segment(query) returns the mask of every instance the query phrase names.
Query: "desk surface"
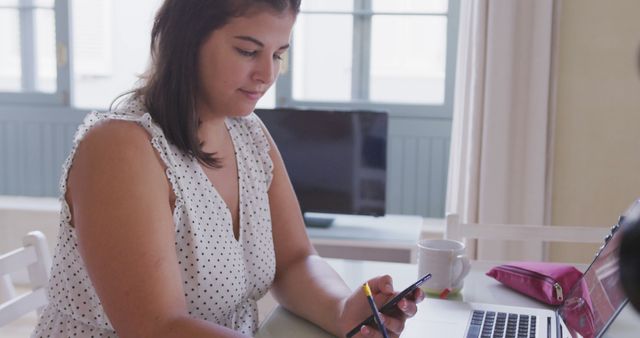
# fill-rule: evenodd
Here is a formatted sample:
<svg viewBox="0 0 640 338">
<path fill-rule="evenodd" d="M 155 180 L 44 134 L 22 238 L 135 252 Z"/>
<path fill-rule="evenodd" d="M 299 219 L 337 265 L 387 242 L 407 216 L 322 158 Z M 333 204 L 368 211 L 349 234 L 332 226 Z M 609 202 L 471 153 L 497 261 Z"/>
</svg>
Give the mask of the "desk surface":
<svg viewBox="0 0 640 338">
<path fill-rule="evenodd" d="M 321 218 L 328 217 L 333 218 L 333 224 L 327 228 L 307 228 L 307 232 L 312 243 L 322 257 L 358 260 L 365 259 L 369 260 L 393 262 L 415 262 L 417 254 L 416 242 L 420 236 L 423 225 L 423 218 L 419 216 L 405 215 L 387 215 L 380 217 L 366 216 L 307 213 L 308 216 Z"/>
<path fill-rule="evenodd" d="M 461 294 L 457 298 L 467 301 L 544 308 L 545 305 L 513 291 L 507 288 L 484 274 L 494 264 L 486 262 L 474 262 L 473 268 L 465 280 L 465 285 Z M 417 279 L 417 266 L 413 264 L 361 261 L 337 260 L 328 259 L 329 264 L 338 272 L 349 286 L 354 289 L 364 281 L 375 276 L 386 273 L 392 276 L 394 280 L 394 287 L 399 291 Z M 325 331 L 287 311 L 277 306 L 274 311 L 266 318 L 256 336 L 258 338 L 287 337 L 295 333 L 295 337 L 332 337 Z M 609 329 L 607 337 L 637 337 L 640 330 L 640 316 L 631 306 L 627 306 Z M 420 309 L 415 317 L 407 321 L 403 337 L 424 337 L 424 332 L 419 324 L 420 318 Z M 430 300 L 426 299 L 419 307 L 425 304 Z"/>
<path fill-rule="evenodd" d="M 356 241 L 387 241 L 400 242 L 405 245 L 414 245 L 419 237 L 422 229 L 423 220 L 421 216 L 401 215 L 387 215 L 379 217 L 354 215 L 346 215 L 307 213 L 306 215 L 317 217 L 327 217 L 334 218 L 333 224 L 327 228 L 306 228 L 310 238 L 315 239 L 336 239 Z"/>
</svg>

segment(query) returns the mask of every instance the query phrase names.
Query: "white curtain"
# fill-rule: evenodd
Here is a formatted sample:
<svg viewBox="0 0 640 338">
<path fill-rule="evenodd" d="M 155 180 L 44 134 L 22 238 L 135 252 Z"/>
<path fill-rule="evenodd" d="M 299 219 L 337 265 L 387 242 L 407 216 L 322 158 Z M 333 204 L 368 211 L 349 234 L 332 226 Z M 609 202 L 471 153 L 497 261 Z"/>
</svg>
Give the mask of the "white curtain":
<svg viewBox="0 0 640 338">
<path fill-rule="evenodd" d="M 457 71 L 446 209 L 447 213 L 459 213 L 461 222 L 520 224 L 543 224 L 545 219 L 545 202 L 547 177 L 551 71 L 554 0 L 461 0 L 460 31 L 457 65 Z M 480 242 L 477 248 L 478 259 L 541 259 L 543 251 L 541 245 Z"/>
</svg>

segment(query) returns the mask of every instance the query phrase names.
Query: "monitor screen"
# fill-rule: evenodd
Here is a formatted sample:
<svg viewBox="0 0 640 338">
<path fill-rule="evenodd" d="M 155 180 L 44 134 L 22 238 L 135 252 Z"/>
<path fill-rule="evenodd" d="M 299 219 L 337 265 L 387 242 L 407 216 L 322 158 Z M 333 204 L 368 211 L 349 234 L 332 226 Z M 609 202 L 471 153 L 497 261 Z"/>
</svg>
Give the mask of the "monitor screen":
<svg viewBox="0 0 640 338">
<path fill-rule="evenodd" d="M 347 111 L 308 109 L 278 108 L 274 109 L 258 109 L 254 112 L 259 116 L 269 131 L 282 156 L 294 189 L 303 212 L 370 215 L 381 216 L 385 214 L 386 176 L 386 154 L 388 117 L 386 112 L 359 111 Z"/>
</svg>

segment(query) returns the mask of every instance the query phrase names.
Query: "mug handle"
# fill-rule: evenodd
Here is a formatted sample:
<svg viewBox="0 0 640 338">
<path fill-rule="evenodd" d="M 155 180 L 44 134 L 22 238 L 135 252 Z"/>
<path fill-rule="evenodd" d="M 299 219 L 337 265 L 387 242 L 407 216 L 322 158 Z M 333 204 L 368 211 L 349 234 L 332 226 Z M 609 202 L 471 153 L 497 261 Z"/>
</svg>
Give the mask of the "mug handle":
<svg viewBox="0 0 640 338">
<path fill-rule="evenodd" d="M 452 280 L 451 285 L 459 285 L 462 280 L 470 271 L 471 267 L 470 262 L 467 256 L 463 254 L 456 256 L 456 260 L 457 260 L 461 261 L 462 265 L 462 269 L 460 273 L 454 278 Z"/>
</svg>

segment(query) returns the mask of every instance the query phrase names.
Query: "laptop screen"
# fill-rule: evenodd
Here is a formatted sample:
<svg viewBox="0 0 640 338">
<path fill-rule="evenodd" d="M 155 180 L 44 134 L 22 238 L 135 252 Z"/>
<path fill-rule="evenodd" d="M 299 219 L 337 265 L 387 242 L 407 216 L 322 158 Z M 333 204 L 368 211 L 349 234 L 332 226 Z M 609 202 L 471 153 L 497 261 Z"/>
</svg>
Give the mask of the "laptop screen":
<svg viewBox="0 0 640 338">
<path fill-rule="evenodd" d="M 626 303 L 627 299 L 622 288 L 619 275 L 618 252 L 622 231 L 615 231 L 612 237 L 607 241 L 583 276 L 569 293 L 564 302 L 558 310 L 561 317 L 573 335 L 578 334 L 584 337 L 597 337 L 604 331 Z"/>
</svg>

